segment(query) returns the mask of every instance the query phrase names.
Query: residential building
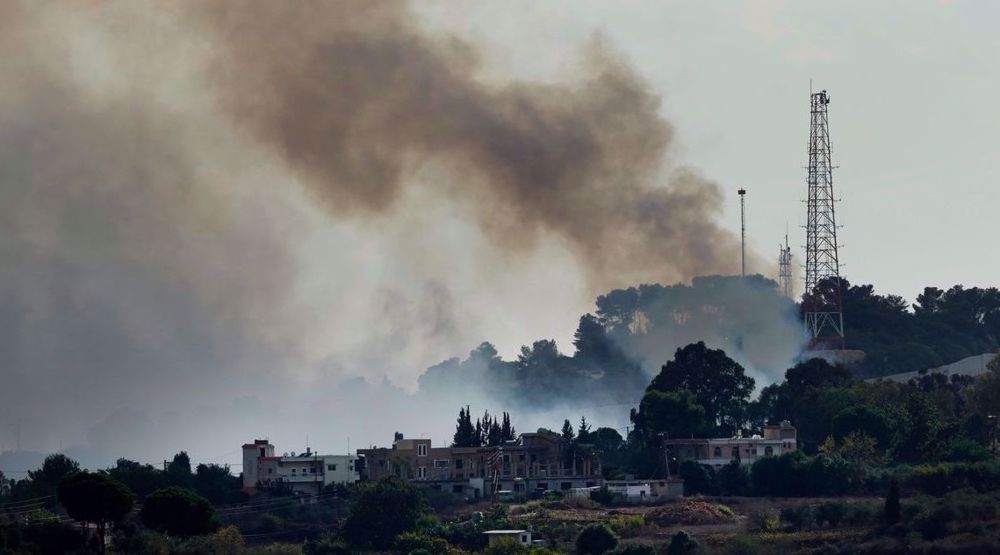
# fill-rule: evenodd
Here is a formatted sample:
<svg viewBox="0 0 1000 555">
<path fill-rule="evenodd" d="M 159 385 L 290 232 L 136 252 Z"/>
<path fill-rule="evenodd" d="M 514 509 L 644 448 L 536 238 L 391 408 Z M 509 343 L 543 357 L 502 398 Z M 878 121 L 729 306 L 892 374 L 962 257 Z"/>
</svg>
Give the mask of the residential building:
<svg viewBox="0 0 1000 555">
<path fill-rule="evenodd" d="M 348 455 L 320 455 L 307 448 L 306 452 L 297 455 L 293 453 L 276 456 L 273 446 L 266 440 L 256 440 L 243 446 L 243 486 L 246 491 L 278 487 L 288 487 L 298 493 L 319 494 L 324 487 L 333 484 L 350 484 L 360 481 L 360 470 L 357 457 Z"/>
<path fill-rule="evenodd" d="M 692 460 L 701 464 L 710 466 L 717 470 L 736 458 L 744 465 L 750 465 L 761 458 L 769 456 L 777 456 L 797 449 L 796 429 L 786 420 L 780 424 L 765 426 L 763 436 L 720 438 L 663 438 L 662 442 L 665 453 L 666 460 L 679 464 L 685 461 Z"/>
<path fill-rule="evenodd" d="M 549 490 L 567 491 L 573 488 L 600 486 L 602 482 L 600 461 L 595 455 L 582 451 L 575 456 L 568 452 L 569 447 L 560 435 L 545 431 L 526 433 L 502 446 L 488 447 L 434 447 L 430 439 L 405 439 L 398 434 L 391 448 L 362 449 L 357 452 L 365 460 L 363 479 L 375 481 L 388 476 L 397 476 L 423 484 L 430 488 L 473 498 L 490 495 L 494 491 L 509 491 L 518 497 Z"/>
</svg>

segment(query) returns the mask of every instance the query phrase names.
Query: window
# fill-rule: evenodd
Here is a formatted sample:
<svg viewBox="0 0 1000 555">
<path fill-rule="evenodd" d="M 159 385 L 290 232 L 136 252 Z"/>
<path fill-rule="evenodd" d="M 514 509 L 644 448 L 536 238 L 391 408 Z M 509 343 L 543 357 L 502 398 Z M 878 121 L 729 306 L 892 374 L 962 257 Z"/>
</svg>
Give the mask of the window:
<svg viewBox="0 0 1000 555">
<path fill-rule="evenodd" d="M 297 470 L 296 468 L 292 468 L 291 471 L 292 474 L 296 474 Z"/>
<path fill-rule="evenodd" d="M 417 478 L 420 479 L 425 479 L 426 477 L 426 467 L 422 466 L 418 467 Z"/>
<path fill-rule="evenodd" d="M 528 538 L 527 534 L 521 534 L 521 543 L 523 544 L 527 544 L 528 542 Z"/>
<path fill-rule="evenodd" d="M 734 458 L 739 457 L 739 447 L 737 446 L 738 447 L 733 447 L 731 451 L 731 456 Z"/>
<path fill-rule="evenodd" d="M 327 466 L 327 470 L 332 472 L 336 471 L 337 467 L 337 465 L 335 464 L 328 464 Z"/>
<path fill-rule="evenodd" d="M 713 451 L 713 456 L 717 458 L 722 456 L 722 454 L 721 447 L 715 447 Z"/>
<path fill-rule="evenodd" d="M 260 448 L 260 457 L 265 457 L 266 455 L 266 451 L 264 447 Z"/>
<path fill-rule="evenodd" d="M 770 446 L 766 446 L 765 449 L 765 456 L 772 456 L 773 454 L 773 448 Z"/>
<path fill-rule="evenodd" d="M 267 471 L 268 474 L 273 474 L 274 469 L 272 468 L 268 468 Z"/>
<path fill-rule="evenodd" d="M 309 469 L 311 474 L 315 474 L 317 473 L 317 469 L 316 467 L 312 467 Z"/>
<path fill-rule="evenodd" d="M 427 456 L 427 445 L 425 444 L 418 444 L 417 449 L 417 455 L 421 457 Z"/>
<path fill-rule="evenodd" d="M 462 459 L 456 459 L 455 462 L 455 468 L 458 469 L 463 469 L 464 467 L 464 460 Z"/>
<path fill-rule="evenodd" d="M 570 482 L 562 482 L 560 485 L 561 490 L 566 491 L 572 488 L 572 483 Z"/>
</svg>

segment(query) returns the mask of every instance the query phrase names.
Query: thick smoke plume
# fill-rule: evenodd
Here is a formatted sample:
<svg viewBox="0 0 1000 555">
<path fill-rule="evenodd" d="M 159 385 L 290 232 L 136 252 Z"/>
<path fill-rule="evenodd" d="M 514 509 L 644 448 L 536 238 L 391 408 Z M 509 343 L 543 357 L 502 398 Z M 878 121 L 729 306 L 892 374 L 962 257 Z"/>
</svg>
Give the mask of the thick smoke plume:
<svg viewBox="0 0 1000 555">
<path fill-rule="evenodd" d="M 443 439 L 460 402 L 503 411 L 488 399 L 463 398 L 450 407 L 402 403 L 423 369 L 490 338 L 508 353 L 533 339 L 568 333 L 598 292 L 643 281 L 667 282 L 736 269 L 736 240 L 717 226 L 721 190 L 671 161 L 674 132 L 658 112 L 658 98 L 635 72 L 599 40 L 585 49 L 579 73 L 544 85 L 480 76 L 474 45 L 420 28 L 404 4 L 360 2 L 123 3 L 0 3 L 0 419 L 0 450 L 16 447 L 45 451 L 84 446 L 105 465 L 121 455 L 155 461 L 187 448 L 199 459 L 222 461 L 243 441 L 267 434 L 283 449 L 301 449 L 308 434 L 316 448 L 342 451 L 347 435 L 358 445 L 384 439 L 419 411 L 436 439 Z"/>
<path fill-rule="evenodd" d="M 339 215 L 369 216 L 390 209 L 406 187 L 430 187 L 440 194 L 461 198 L 493 239 L 512 250 L 530 248 L 540 234 L 554 234 L 563 240 L 589 272 L 595 290 L 645 281 L 670 281 L 734 268 L 738 258 L 735 238 L 716 225 L 722 198 L 718 187 L 689 170 L 672 166 L 667 156 L 675 140 L 672 126 L 658 113 L 659 99 L 638 74 L 598 40 L 588 47 L 584 65 L 569 83 L 486 82 L 477 78 L 477 53 L 475 47 L 454 37 L 430 35 L 417 27 L 404 3 L 277 3 L 263 0 L 251 4 L 220 3 L 199 13 L 220 37 L 213 72 L 227 111 L 257 139 L 276 149 L 331 211 Z"/>
</svg>

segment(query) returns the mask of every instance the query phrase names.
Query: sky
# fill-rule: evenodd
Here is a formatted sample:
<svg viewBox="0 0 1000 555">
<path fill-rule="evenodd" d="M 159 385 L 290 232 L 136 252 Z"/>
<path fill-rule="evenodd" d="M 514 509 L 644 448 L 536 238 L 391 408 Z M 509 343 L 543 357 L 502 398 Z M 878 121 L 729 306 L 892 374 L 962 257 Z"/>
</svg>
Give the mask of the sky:
<svg viewBox="0 0 1000 555">
<path fill-rule="evenodd" d="M 879 292 L 899 294 L 912 302 L 925 286 L 996 286 L 1000 257 L 988 255 L 994 208 L 1000 204 L 995 154 L 1000 148 L 1000 106 L 989 97 L 1000 87 L 1000 36 L 995 31 L 1000 9 L 996 3 L 968 1 L 865 2 L 779 1 L 730 1 L 608 2 L 576 1 L 477 3 L 429 2 L 420 10 L 428 24 L 475 37 L 486 44 L 488 62 L 499 70 L 544 78 L 572 62 L 575 47 L 597 32 L 621 50 L 662 96 L 662 110 L 677 127 L 682 147 L 680 157 L 726 188 L 725 226 L 739 230 L 738 188 L 746 187 L 748 244 L 775 264 L 787 223 L 796 264 L 804 262 L 805 166 L 809 119 L 809 88 L 828 91 L 836 193 L 843 201 L 837 208 L 843 274 L 854 283 L 873 283 Z"/>
<path fill-rule="evenodd" d="M 552 337 L 566 353 L 580 315 L 594 309 L 594 296 L 615 287 L 738 271 L 739 188 L 746 188 L 750 269 L 774 277 L 785 230 L 801 265 L 809 88 L 828 90 L 844 276 L 913 300 L 924 286 L 997 285 L 1000 257 L 990 256 L 995 207 L 1000 205 L 997 171 L 987 158 L 1000 149 L 1000 110 L 990 96 L 1000 84 L 998 5 L 984 2 L 467 2 L 432 0 L 411 5 L 345 2 L 295 9 L 267 1 L 228 11 L 225 3 L 3 4 L 0 11 L 0 252 L 0 450 L 69 451 L 103 465 L 124 454 L 153 462 L 188 448 L 196 461 L 230 462 L 239 444 L 265 434 L 282 450 L 303 449 L 306 437 L 321 451 L 387 442 L 394 430 L 446 440 L 458 408 L 421 406 L 411 395 L 422 369 L 491 340 L 507 359 L 533 340 Z M 544 414 L 535 421 L 557 426 L 564 415 Z M 624 426 L 627 408 L 605 423 Z"/>
</svg>

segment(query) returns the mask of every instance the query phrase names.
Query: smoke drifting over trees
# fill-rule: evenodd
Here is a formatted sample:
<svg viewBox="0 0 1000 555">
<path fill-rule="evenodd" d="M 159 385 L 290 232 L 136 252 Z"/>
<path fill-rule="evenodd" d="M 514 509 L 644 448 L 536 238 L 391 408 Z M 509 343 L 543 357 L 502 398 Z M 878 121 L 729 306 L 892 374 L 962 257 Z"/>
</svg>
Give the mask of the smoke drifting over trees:
<svg viewBox="0 0 1000 555">
<path fill-rule="evenodd" d="M 643 282 L 680 280 L 736 268 L 738 241 L 717 226 L 721 189 L 673 161 L 674 131 L 658 112 L 658 96 L 609 46 L 598 41 L 583 49 L 584 68 L 565 82 L 536 83 L 479 78 L 476 46 L 417 26 L 404 3 L 241 4 L 108 2 L 97 4 L 3 4 L 0 25 L 0 346 L 4 358 L 0 394 L 0 443 L 42 450 L 87 443 L 112 458 L 122 441 L 145 442 L 130 452 L 151 457 L 180 448 L 223 453 L 208 437 L 241 440 L 267 432 L 276 442 L 301 443 L 303 413 L 315 416 L 314 435 L 341 442 L 353 426 L 365 440 L 404 417 L 358 423 L 353 404 L 330 403 L 369 386 L 335 384 L 355 375 L 412 388 L 421 369 L 488 338 L 517 345 L 566 325 L 601 291 Z M 448 428 L 456 406 L 441 407 L 441 427 Z M 211 421 L 211 434 L 188 436 Z"/>
</svg>

